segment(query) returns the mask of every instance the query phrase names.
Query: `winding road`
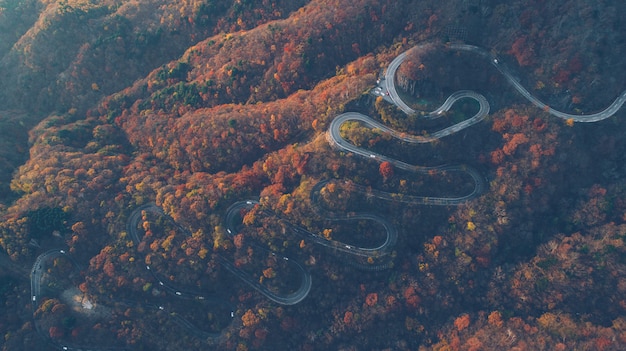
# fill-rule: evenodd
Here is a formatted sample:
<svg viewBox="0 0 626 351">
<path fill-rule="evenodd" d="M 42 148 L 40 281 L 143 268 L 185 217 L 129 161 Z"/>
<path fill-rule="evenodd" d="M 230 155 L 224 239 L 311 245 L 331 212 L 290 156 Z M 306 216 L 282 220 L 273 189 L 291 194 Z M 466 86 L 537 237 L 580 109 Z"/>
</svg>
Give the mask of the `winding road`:
<svg viewBox="0 0 626 351">
<path fill-rule="evenodd" d="M 431 167 L 416 166 L 355 146 L 342 137 L 340 131 L 342 125 L 349 121 L 361 122 L 370 128 L 377 129 L 405 142 L 412 143 L 428 143 L 452 134 L 471 126 L 481 121 L 488 115 L 490 107 L 488 102 L 484 96 L 475 92 L 466 90 L 452 93 L 439 108 L 421 117 L 427 119 L 437 118 L 449 110 L 456 101 L 467 98 L 477 101 L 479 105 L 479 111 L 471 118 L 426 136 L 410 135 L 392 129 L 368 116 L 354 112 L 349 112 L 339 115 L 332 121 L 327 134 L 327 138 L 332 146 L 338 149 L 380 162 L 389 162 L 398 168 L 410 171 L 423 173 L 435 171 L 439 172 L 448 171 L 466 172 L 473 179 L 475 186 L 473 191 L 467 195 L 453 198 L 443 197 L 433 197 L 403 196 L 403 201 L 417 203 L 435 205 L 455 205 L 478 196 L 484 189 L 483 177 L 473 168 L 463 165 L 447 165 Z M 614 102 L 605 109 L 599 112 L 591 114 L 570 114 L 555 110 L 532 95 L 511 73 L 500 61 L 496 56 L 484 49 L 473 45 L 461 44 L 448 44 L 445 48 L 473 53 L 489 61 L 521 95 L 537 107 L 550 114 L 559 118 L 576 122 L 597 122 L 613 116 L 623 105 L 626 101 L 626 91 L 619 95 Z M 406 104 L 399 95 L 395 83 L 395 76 L 398 69 L 405 60 L 410 51 L 424 46 L 420 45 L 401 53 L 391 62 L 386 70 L 384 78 L 380 81 L 376 93 L 395 105 L 406 114 L 413 115 L 418 112 Z M 398 200 L 383 192 L 375 192 L 376 196 L 386 198 L 390 200 Z M 351 186 L 357 189 L 362 187 L 353 183 Z"/>
<path fill-rule="evenodd" d="M 152 203 L 148 203 L 138 207 L 132 212 L 127 221 L 127 232 L 130 236 L 136 248 L 141 241 L 137 232 L 137 225 L 139 224 L 142 217 L 142 212 L 150 212 L 165 217 L 180 230 L 188 236 L 192 236 L 190 233 L 169 217 L 165 215 L 161 208 Z M 149 273 L 158 283 L 161 288 L 171 294 L 181 298 L 200 300 L 205 300 L 213 298 L 198 292 L 189 292 L 166 283 L 150 265 L 146 265 L 145 268 Z"/>
<path fill-rule="evenodd" d="M 45 261 L 56 258 L 57 257 L 64 256 L 68 257 L 65 250 L 57 249 L 53 249 L 55 250 L 50 250 L 38 256 L 36 260 L 33 265 L 30 276 L 31 280 L 31 300 L 33 307 L 33 311 L 35 311 L 36 307 L 39 302 L 41 294 L 41 279 L 46 270 Z"/>
<path fill-rule="evenodd" d="M 482 175 L 474 169 L 465 165 L 445 165 L 430 167 L 412 165 L 353 145 L 342 137 L 340 131 L 342 125 L 349 121 L 358 121 L 369 127 L 389 134 L 396 138 L 409 143 L 428 143 L 455 133 L 482 121 L 489 114 L 490 106 L 484 96 L 472 91 L 466 90 L 452 93 L 442 105 L 422 118 L 433 119 L 443 116 L 460 99 L 472 99 L 479 103 L 479 110 L 470 118 L 426 136 L 411 135 L 394 130 L 367 116 L 356 112 L 347 112 L 334 118 L 327 133 L 327 139 L 334 148 L 349 152 L 375 161 L 392 163 L 395 167 L 409 171 L 428 174 L 446 172 L 462 172 L 468 174 L 474 182 L 474 189 L 468 194 L 457 197 L 402 196 L 400 201 L 420 204 L 437 205 L 456 205 L 474 198 L 482 193 L 485 187 Z M 362 247 L 328 239 L 294 224 L 273 211 L 262 209 L 263 214 L 274 217 L 294 233 L 314 243 L 352 256 L 371 259 L 388 256 L 397 242 L 397 230 L 392 224 L 378 215 L 367 213 L 349 213 L 342 217 L 325 215 L 330 220 L 366 220 L 376 222 L 383 226 L 386 236 L 385 241 L 377 247 Z M 242 210 L 250 210 L 261 204 L 255 200 L 235 202 L 227 211 L 225 217 L 227 232 L 232 235 L 238 232 L 242 221 L 240 214 Z M 304 291 L 279 300 L 257 283 L 248 279 L 228 261 L 221 258 L 222 264 L 233 273 L 275 302 L 289 304 L 305 297 Z M 389 89 L 391 97 L 402 110 L 408 114 L 417 112 L 403 103 L 392 84 Z M 310 194 L 311 202 L 317 204 L 321 190 L 328 181 L 321 181 L 313 187 Z M 392 62 L 387 74 L 393 74 L 404 60 L 407 53 L 403 53 Z M 388 264 L 378 265 L 374 264 L 364 265 L 352 262 L 363 269 L 374 270 L 389 268 Z M 381 191 L 368 191 L 378 197 L 396 201 L 400 198 Z M 350 183 L 349 188 L 366 192 L 364 187 Z M 310 276 L 307 281 L 303 279 L 302 286 L 310 287 Z M 386 79 L 392 83 L 394 79 Z"/>
<path fill-rule="evenodd" d="M 395 201 L 431 205 L 457 205 L 481 195 L 485 188 L 484 178 L 477 170 L 465 165 L 445 165 L 429 167 L 413 165 L 355 146 L 342 137 L 340 131 L 343 124 L 350 121 L 360 122 L 370 128 L 379 130 L 407 143 L 428 143 L 453 134 L 480 122 L 489 114 L 490 106 L 485 97 L 473 91 L 463 90 L 451 94 L 439 108 L 421 117 L 427 119 L 434 119 L 445 115 L 456 102 L 462 99 L 473 99 L 479 104 L 479 110 L 471 118 L 425 136 L 403 133 L 390 128 L 368 116 L 354 112 L 347 112 L 333 119 L 327 132 L 327 137 L 332 147 L 378 162 L 389 162 L 400 169 L 418 173 L 447 172 L 462 172 L 468 174 L 474 182 L 474 188 L 470 193 L 455 197 L 431 197 L 404 195 L 400 197 L 380 191 L 372 190 L 350 182 L 345 183 L 349 188 L 373 194 L 377 197 Z M 327 239 L 292 223 L 269 210 L 261 210 L 265 214 L 274 217 L 296 234 L 317 244 L 357 257 L 383 257 L 389 255 L 396 243 L 398 234 L 396 228 L 383 218 L 373 214 L 351 213 L 341 217 L 331 217 L 332 220 L 365 220 L 377 222 L 383 227 L 386 237 L 383 243 L 374 247 L 361 247 Z M 473 53 L 489 61 L 523 97 L 537 107 L 556 117 L 577 122 L 597 122 L 613 116 L 626 102 L 626 91 L 619 95 L 613 103 L 602 111 L 591 114 L 570 114 L 555 110 L 532 95 L 511 73 L 495 55 L 477 46 L 462 44 L 449 44 L 445 48 Z M 299 262 L 266 250 L 270 254 L 293 265 L 300 273 L 300 285 L 296 291 L 286 294 L 276 293 L 237 267 L 229 260 L 218 254 L 214 256 L 224 268 L 270 300 L 283 305 L 294 305 L 305 299 L 311 290 L 312 282 L 310 273 Z M 57 257 L 65 257 L 78 267 L 71 257 L 62 248 L 45 252 L 35 259 L 31 272 L 31 300 L 34 318 L 39 304 L 43 298 L 41 282 L 46 272 L 46 262 Z M 395 74 L 410 50 L 397 56 L 390 64 L 377 89 L 378 94 L 394 104 L 406 114 L 412 115 L 418 113 L 401 99 L 395 85 Z M 137 248 L 142 239 L 137 232 L 144 211 L 164 217 L 189 237 L 190 232 L 177 223 L 155 204 L 149 203 L 135 209 L 127 220 L 127 232 Z M 237 233 L 241 225 L 241 212 L 260 205 L 255 199 L 234 203 L 227 211 L 224 218 L 227 231 L 231 236 Z M 186 291 L 167 283 L 149 264 L 146 269 L 164 290 L 177 297 L 200 300 L 215 299 L 200 292 Z M 173 312 L 167 310 L 176 322 L 194 334 L 204 338 L 218 337 L 220 333 L 205 332 Z M 35 323 L 36 331 L 53 346 L 61 350 L 92 350 L 96 349 L 61 344 L 52 338 Z M 322 189 L 328 181 L 323 181 L 312 187 L 311 202 L 317 202 Z M 164 306 L 144 306 L 163 311 Z M 234 308 L 229 317 L 234 318 Z"/>
<path fill-rule="evenodd" d="M 395 86 L 395 78 L 396 72 L 401 64 L 405 61 L 408 53 L 415 48 L 402 53 L 395 58 L 389 65 L 386 70 L 385 77 L 383 83 L 385 89 L 393 103 L 405 113 L 409 115 L 416 113 L 417 111 L 408 106 L 400 97 Z"/>
<path fill-rule="evenodd" d="M 480 110 L 471 118 L 427 136 L 410 135 L 396 131 L 365 115 L 354 112 L 349 112 L 339 115 L 332 121 L 327 134 L 329 141 L 334 148 L 352 153 L 379 162 L 389 162 L 397 168 L 413 172 L 428 174 L 435 172 L 462 172 L 468 174 L 474 182 L 474 188 L 472 192 L 466 195 L 457 197 L 432 197 L 406 196 L 404 201 L 428 205 L 457 205 L 476 197 L 484 191 L 485 183 L 481 174 L 473 168 L 466 165 L 444 165 L 427 167 L 409 164 L 369 150 L 353 145 L 342 137 L 340 131 L 342 125 L 349 121 L 358 121 L 373 129 L 377 129 L 405 142 L 414 143 L 428 143 L 459 131 L 481 121 L 488 114 L 489 105 L 482 95 L 467 91 L 462 91 L 452 94 L 441 107 L 430 113 L 439 115 L 442 111 L 447 111 L 454 102 L 462 98 L 473 98 L 480 102 Z M 377 196 L 392 200 L 397 199 L 380 192 L 376 192 Z"/>
<path fill-rule="evenodd" d="M 599 112 L 591 114 L 571 114 L 559 111 L 552 108 L 531 94 L 511 73 L 501 62 L 495 55 L 484 49 L 477 46 L 464 44 L 449 44 L 445 46 L 449 49 L 469 52 L 477 55 L 485 59 L 500 72 L 513 87 L 517 91 L 527 100 L 537 107 L 550 114 L 559 118 L 576 122 L 597 122 L 608 118 L 614 115 L 623 105 L 626 101 L 626 91 L 617 97 L 612 104 L 605 109 Z M 390 64 L 386 71 L 383 83 L 383 88 L 389 93 L 389 97 L 397 107 L 407 114 L 413 114 L 417 112 L 411 108 L 400 98 L 395 85 L 395 75 L 398 68 L 405 60 L 407 55 L 410 51 L 420 47 L 420 45 L 404 52 L 396 57 Z"/>
<path fill-rule="evenodd" d="M 374 214 L 364 213 L 350 213 L 343 217 L 333 217 L 328 219 L 335 220 L 343 220 L 347 221 L 356 220 L 365 220 L 377 222 L 383 227 L 385 234 L 385 241 L 378 246 L 374 247 L 362 247 L 355 245 L 348 244 L 335 240 L 330 240 L 318 234 L 309 231 L 302 227 L 295 225 L 275 212 L 264 209 L 260 211 L 265 215 L 276 218 L 294 233 L 304 239 L 314 243 L 352 256 L 370 258 L 377 258 L 389 255 L 397 242 L 397 230 L 393 225 L 383 218 Z M 235 203 L 229 208 L 225 217 L 226 228 L 229 233 L 236 233 L 240 226 L 241 220 L 237 217 L 242 209 L 250 210 L 256 206 L 260 206 L 260 202 L 253 200 L 248 200 Z M 316 202 L 319 191 L 327 182 L 323 181 L 315 185 L 311 192 L 311 202 Z"/>
<path fill-rule="evenodd" d="M 525 88 L 521 84 L 500 61 L 497 57 L 484 49 L 476 46 L 463 44 L 450 44 L 448 48 L 471 52 L 487 59 L 506 79 L 521 95 L 537 107 L 552 115 L 565 120 L 572 120 L 576 122 L 585 122 L 587 123 L 600 121 L 608 118 L 614 115 L 622 106 L 626 101 L 626 90 L 614 100 L 614 102 L 605 109 L 599 112 L 591 114 L 570 114 L 555 110 L 535 97 Z"/>
<path fill-rule="evenodd" d="M 259 282 L 257 278 L 252 277 L 238 268 L 226 258 L 218 254 L 215 255 L 221 265 L 240 279 L 272 301 L 284 305 L 291 305 L 296 304 L 306 298 L 312 286 L 311 276 L 309 272 L 298 262 L 266 250 L 272 255 L 289 263 L 295 266 L 300 273 L 301 279 L 299 288 L 295 291 L 286 295 L 279 294 L 274 292 Z M 162 209 L 153 203 L 149 203 L 136 208 L 131 214 L 127 222 L 127 231 L 137 247 L 142 239 L 138 236 L 137 229 L 142 216 L 142 212 L 151 212 L 165 218 L 176 226 L 184 233 L 188 236 L 192 236 L 190 232 L 182 227 L 170 217 L 166 215 Z M 165 282 L 150 265 L 146 265 L 146 269 L 158 282 L 158 284 L 176 296 L 202 300 L 209 298 L 199 293 L 184 291 Z M 249 206 L 254 205 L 249 201 L 236 204 L 232 206 L 228 213 L 239 211 L 245 206 Z M 227 215 L 227 224 L 233 220 Z M 228 233 L 234 235 L 232 230 L 229 229 Z M 235 315 L 233 311 L 230 315 Z"/>
</svg>

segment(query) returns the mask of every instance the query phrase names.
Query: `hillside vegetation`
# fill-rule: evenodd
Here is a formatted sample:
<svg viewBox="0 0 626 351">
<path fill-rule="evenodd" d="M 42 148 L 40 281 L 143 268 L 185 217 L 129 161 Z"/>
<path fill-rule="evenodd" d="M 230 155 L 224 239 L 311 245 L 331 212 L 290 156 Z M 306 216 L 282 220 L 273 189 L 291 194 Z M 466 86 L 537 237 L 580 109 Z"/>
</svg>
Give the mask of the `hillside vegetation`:
<svg viewBox="0 0 626 351">
<path fill-rule="evenodd" d="M 497 56 L 530 92 L 555 109 L 575 114 L 597 112 L 611 104 L 624 89 L 626 33 L 622 19 L 626 4 L 618 1 L 566 1 L 269 0 L 197 1 L 139 0 L 0 0 L 0 215 L 0 300 L 4 307 L 0 320 L 3 350 L 45 349 L 44 345 L 142 350 L 503 350 L 618 350 L 626 348 L 626 224 L 625 109 L 598 123 L 576 123 L 556 118 L 526 102 L 490 63 L 477 55 L 447 49 L 447 42 L 481 46 Z M 462 196 L 472 187 L 466 175 L 449 172 L 414 173 L 332 148 L 327 133 L 332 119 L 344 112 L 360 112 L 402 132 L 423 136 L 473 116 L 477 109 L 473 102 L 458 101 L 440 122 L 408 116 L 372 91 L 395 56 L 422 44 L 399 68 L 396 78 L 403 99 L 424 113 L 437 107 L 455 90 L 471 89 L 485 96 L 491 105 L 489 116 L 477 125 L 429 144 L 411 145 L 355 122 L 342 125 L 341 135 L 355 145 L 416 165 L 464 164 L 476 169 L 486 182 L 483 194 L 458 206 L 423 206 L 407 200 L 416 197 Z M 273 292 L 292 292 L 302 279 L 280 254 L 300 263 L 312 276 L 312 289 L 301 303 L 285 306 L 272 302 L 232 272 L 238 269 Z M 344 253 L 357 246 L 380 245 L 384 225 L 371 219 L 338 222 L 328 218 L 372 212 L 398 230 L 397 242 L 386 261 L 375 255 L 353 259 Z M 40 299 L 33 299 L 27 272 L 39 255 L 51 249 L 65 250 L 45 263 Z M 241 226 L 232 233 L 225 217 L 230 205 L 243 200 L 258 200 L 261 205 L 238 213 Z M 142 212 L 127 226 L 135 208 L 154 202 L 166 215 Z M 320 235 L 314 240 L 298 234 L 289 223 Z M 191 291 L 202 291 L 203 299 L 178 298 Z M 343 242 L 341 247 L 319 244 L 319 240 Z"/>
</svg>

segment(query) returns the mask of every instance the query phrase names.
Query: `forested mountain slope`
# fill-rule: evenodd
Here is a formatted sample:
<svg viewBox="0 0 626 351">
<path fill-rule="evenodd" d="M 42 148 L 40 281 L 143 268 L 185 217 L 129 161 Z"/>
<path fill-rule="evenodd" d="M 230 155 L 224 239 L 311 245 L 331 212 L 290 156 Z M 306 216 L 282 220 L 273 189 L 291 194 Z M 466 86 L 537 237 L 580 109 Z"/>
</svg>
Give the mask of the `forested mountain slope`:
<svg viewBox="0 0 626 351">
<path fill-rule="evenodd" d="M 625 256 L 626 218 L 624 107 L 603 121 L 588 124 L 557 118 L 527 102 L 496 67 L 501 64 L 533 95 L 554 109 L 577 115 L 604 110 L 624 91 L 626 32 L 620 17 L 626 6 L 619 1 L 443 1 L 383 0 L 87 1 L 0 1 L 0 248 L 0 302 L 5 306 L 0 319 L 3 350 L 58 348 L 157 350 L 332 350 L 623 349 L 626 342 Z M 360 112 L 402 133 L 425 137 L 474 115 L 479 107 L 469 97 L 454 104 L 440 121 L 405 115 L 393 103 L 380 78 L 395 57 L 415 46 L 395 76 L 401 98 L 425 115 L 457 90 L 470 90 L 484 96 L 491 108 L 484 121 L 432 143 L 413 145 L 354 121 L 341 125 L 340 134 L 347 142 L 373 152 L 369 160 L 337 148 L 328 130 L 333 119 L 344 112 Z M 478 173 L 482 194 L 457 206 L 434 206 L 431 199 L 460 197 L 472 191 L 472 179 L 458 169 Z M 417 173 L 376 159 L 375 153 L 416 165 L 454 165 Z M 450 47 L 450 43 L 486 48 L 487 58 Z M 365 255 L 356 247 L 385 247 Z M 286 295 L 286 306 L 275 303 L 274 295 Z M 336 221 L 348 214 L 357 220 Z M 33 266 L 31 278 L 22 274 Z"/>
</svg>

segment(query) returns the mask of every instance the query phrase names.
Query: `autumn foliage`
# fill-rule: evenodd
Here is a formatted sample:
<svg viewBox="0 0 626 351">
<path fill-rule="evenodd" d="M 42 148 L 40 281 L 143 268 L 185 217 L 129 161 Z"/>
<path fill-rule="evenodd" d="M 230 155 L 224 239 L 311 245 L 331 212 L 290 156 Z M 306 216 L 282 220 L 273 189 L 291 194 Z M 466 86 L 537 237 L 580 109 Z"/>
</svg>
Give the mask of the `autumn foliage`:
<svg viewBox="0 0 626 351">
<path fill-rule="evenodd" d="M 379 168 L 379 172 L 380 174 L 385 180 L 390 178 L 393 177 L 394 172 L 393 167 L 393 166 L 389 161 L 385 161 L 380 164 Z"/>
<path fill-rule="evenodd" d="M 625 251 L 626 198 L 622 109 L 606 122 L 583 124 L 560 120 L 526 102 L 484 57 L 450 51 L 448 42 L 484 45 L 536 96 L 556 109 L 578 114 L 604 110 L 621 91 L 622 58 L 617 47 L 624 42 L 620 27 L 625 9 L 621 2 L 568 1 L 566 7 L 539 0 L 496 5 L 485 2 L 298 0 L 226 1 L 19 1 L 0 5 L 0 34 L 0 103 L 0 248 L 0 302 L 5 308 L 0 316 L 0 330 L 6 350 L 37 350 L 53 347 L 170 350 L 380 349 L 407 350 L 622 350 L 626 345 Z M 348 141 L 377 153 L 430 169 L 426 174 L 334 149 L 325 135 L 331 120 L 344 111 L 361 111 L 405 134 L 424 135 L 474 114 L 477 105 L 461 99 L 438 121 L 420 118 L 460 89 L 481 92 L 492 106 L 489 116 L 480 123 L 430 144 L 412 145 L 360 124 L 344 125 Z M 311 273 L 313 287 L 308 298 L 293 306 L 283 306 L 266 298 L 227 267 L 235 267 L 267 289 L 290 295 L 302 281 L 293 261 Z M 394 77 L 403 99 L 421 112 L 407 117 L 374 87 L 391 60 L 414 46 Z M 69 258 L 47 261 L 40 297 L 31 299 L 28 273 L 39 254 L 61 248 Z M 474 179 L 447 166 L 459 164 L 476 169 L 482 193 L 460 205 L 422 206 L 419 199 L 453 198 L 473 191 Z M 350 257 L 356 247 L 376 247 L 385 242 L 386 229 L 371 216 L 379 216 L 398 232 L 390 254 Z M 251 199 L 260 202 L 233 227 L 224 222 L 225 211 L 235 202 Z M 153 203 L 164 213 L 143 211 L 135 228 L 127 222 L 136 207 Z"/>
</svg>

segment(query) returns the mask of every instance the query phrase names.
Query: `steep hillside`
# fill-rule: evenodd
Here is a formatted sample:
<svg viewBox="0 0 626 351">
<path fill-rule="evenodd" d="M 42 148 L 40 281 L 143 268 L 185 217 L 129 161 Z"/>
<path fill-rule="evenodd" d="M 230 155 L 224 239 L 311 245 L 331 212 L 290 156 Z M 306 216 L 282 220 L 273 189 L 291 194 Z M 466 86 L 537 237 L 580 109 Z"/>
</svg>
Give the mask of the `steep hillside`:
<svg viewBox="0 0 626 351">
<path fill-rule="evenodd" d="M 178 350 L 417 350 L 584 349 L 617 350 L 626 348 L 626 261 L 626 188 L 624 98 L 626 62 L 622 59 L 626 34 L 620 16 L 626 4 L 616 1 L 425 1 L 410 0 L 116 1 L 0 1 L 0 248 L 0 286 L 2 350 L 81 349 Z M 599 112 L 605 119 L 596 123 L 574 123 L 582 114 Z M 411 48 L 395 76 L 385 78 L 386 69 Z M 428 114 L 451 96 L 463 97 L 438 113 Z M 535 96 L 549 105 L 539 109 L 524 94 Z M 404 114 L 395 99 L 400 99 L 416 113 Z M 571 114 L 559 119 L 551 109 Z M 475 117 L 481 121 L 464 128 Z"/>
<path fill-rule="evenodd" d="M 48 113 L 53 110 L 64 112 L 74 108 L 83 111 L 101 98 L 125 87 L 159 66 L 177 57 L 191 45 L 215 33 L 249 28 L 274 19 L 286 16 L 292 11 L 303 5 L 305 1 L 270 1 L 241 3 L 237 1 L 172 4 L 166 1 L 138 1 L 126 2 L 110 0 L 97 2 L 85 1 L 48 1 L 37 4 L 31 1 L 22 1 L 12 7 L 6 4 L 2 25 L 12 27 L 17 18 L 21 20 L 14 33 L 19 39 L 8 37 L 6 43 L 14 43 L 9 50 L 3 50 L 0 65 L 5 73 L 0 81 L 0 101 L 4 106 L 28 110 L 37 113 Z M 21 25 L 28 25 L 34 14 L 38 17 L 24 33 L 20 33 Z"/>
</svg>

